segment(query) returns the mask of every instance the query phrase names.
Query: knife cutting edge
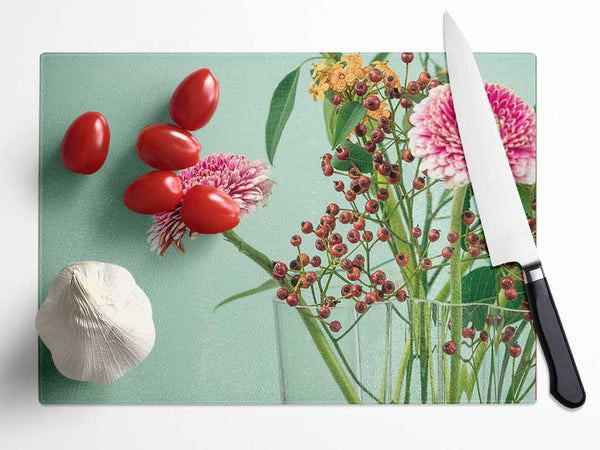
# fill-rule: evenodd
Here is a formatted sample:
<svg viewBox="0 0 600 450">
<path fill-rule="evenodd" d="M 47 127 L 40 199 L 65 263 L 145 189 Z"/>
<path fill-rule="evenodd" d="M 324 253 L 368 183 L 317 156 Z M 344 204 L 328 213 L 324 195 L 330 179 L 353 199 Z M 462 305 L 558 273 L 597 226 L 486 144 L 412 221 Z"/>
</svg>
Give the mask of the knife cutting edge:
<svg viewBox="0 0 600 450">
<path fill-rule="evenodd" d="M 522 266 L 527 296 L 533 319 L 535 329 L 548 365 L 550 381 L 550 392 L 564 407 L 575 408 L 584 404 L 586 395 L 570 348 L 542 267 L 538 252 L 532 237 L 494 116 L 476 63 L 469 45 L 459 28 L 449 14 L 444 14 L 444 36 L 448 70 L 456 117 L 466 161 L 492 265 L 496 266 L 510 262 L 517 262 Z"/>
</svg>

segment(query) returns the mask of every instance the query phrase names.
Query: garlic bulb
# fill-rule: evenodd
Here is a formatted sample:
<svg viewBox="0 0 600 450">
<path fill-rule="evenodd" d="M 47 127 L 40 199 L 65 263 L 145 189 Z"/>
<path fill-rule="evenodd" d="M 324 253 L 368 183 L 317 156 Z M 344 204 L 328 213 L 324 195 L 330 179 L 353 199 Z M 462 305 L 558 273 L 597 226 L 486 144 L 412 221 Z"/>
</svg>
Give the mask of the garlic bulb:
<svg viewBox="0 0 600 450">
<path fill-rule="evenodd" d="M 42 340 L 51 351 L 54 363 L 59 372 L 68 378 L 102 384 L 112 383 L 145 359 L 153 348 L 155 336 L 151 305 L 147 296 L 137 284 L 129 271 L 117 265 L 98 262 L 76 262 L 68 265 L 57 275 L 37 315 L 36 327 Z"/>
</svg>

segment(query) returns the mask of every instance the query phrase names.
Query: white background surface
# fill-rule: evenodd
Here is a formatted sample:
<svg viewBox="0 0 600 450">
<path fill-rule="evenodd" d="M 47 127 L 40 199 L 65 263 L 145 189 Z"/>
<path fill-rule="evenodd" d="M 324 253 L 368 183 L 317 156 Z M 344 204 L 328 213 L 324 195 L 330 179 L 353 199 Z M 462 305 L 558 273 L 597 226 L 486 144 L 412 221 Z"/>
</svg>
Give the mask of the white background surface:
<svg viewBox="0 0 600 450">
<path fill-rule="evenodd" d="M 215 448 L 274 449 L 398 447 L 427 449 L 466 448 L 504 449 L 531 446 L 548 449 L 571 447 L 597 448 L 600 385 L 599 340 L 600 301 L 598 268 L 600 211 L 598 207 L 600 152 L 599 128 L 600 16 L 589 1 L 543 3 L 522 1 L 466 2 L 434 1 L 420 2 L 316 1 L 254 1 L 186 2 L 172 1 L 0 1 L 0 289 L 0 449 L 43 449 Z M 588 393 L 588 403 L 576 413 L 563 409 L 549 397 L 545 363 L 540 358 L 538 403 L 529 407 L 135 407 L 41 406 L 37 400 L 37 342 L 34 326 L 37 284 L 37 196 L 38 60 L 40 52 L 53 51 L 395 51 L 442 51 L 442 13 L 447 8 L 452 13 L 476 51 L 528 51 L 538 55 L 538 239 L 545 268 Z"/>
</svg>

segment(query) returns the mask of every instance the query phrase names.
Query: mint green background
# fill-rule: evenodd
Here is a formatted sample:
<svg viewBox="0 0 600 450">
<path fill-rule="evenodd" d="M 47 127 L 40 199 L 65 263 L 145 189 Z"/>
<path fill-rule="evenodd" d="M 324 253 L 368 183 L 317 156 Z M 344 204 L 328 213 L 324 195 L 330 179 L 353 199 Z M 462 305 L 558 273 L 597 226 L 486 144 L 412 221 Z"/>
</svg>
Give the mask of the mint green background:
<svg viewBox="0 0 600 450">
<path fill-rule="evenodd" d="M 194 242 L 186 241 L 187 252 L 183 256 L 172 249 L 160 260 L 144 240 L 152 219 L 128 211 L 121 202 L 123 190 L 133 180 L 150 169 L 137 158 L 134 147 L 137 134 L 146 124 L 170 120 L 167 107 L 171 93 L 184 76 L 201 67 L 209 67 L 220 81 L 221 97 L 216 115 L 204 129 L 194 133 L 202 145 L 202 155 L 228 151 L 244 154 L 252 159 L 265 158 L 264 129 L 271 95 L 280 79 L 312 54 L 45 54 L 41 56 L 40 132 L 40 213 L 39 302 L 43 300 L 54 277 L 69 261 L 96 260 L 119 264 L 130 270 L 152 301 L 157 338 L 153 351 L 143 363 L 112 385 L 102 386 L 68 380 L 56 371 L 47 348 L 40 343 L 39 388 L 42 403 L 277 403 L 281 400 L 271 293 L 253 296 L 213 312 L 214 306 L 225 297 L 263 282 L 267 275 L 218 236 L 203 236 Z M 326 204 L 337 199 L 329 180 L 320 174 L 318 157 L 328 150 L 320 103 L 315 104 L 307 91 L 310 81 L 307 65 L 300 79 L 295 107 L 281 141 L 271 177 L 277 182 L 268 207 L 243 220 L 237 230 L 241 236 L 273 258 L 292 259 L 286 243 L 304 218 L 317 218 Z M 93 176 L 70 174 L 60 163 L 59 151 L 62 135 L 73 119 L 88 109 L 103 112 L 111 127 L 111 148 L 104 167 Z M 484 79 L 510 86 L 530 104 L 535 105 L 535 56 L 528 54 L 483 54 L 476 56 Z M 337 400 L 338 392 L 318 391 L 319 401 Z M 392 66 L 399 71 L 399 55 L 391 55 Z M 433 54 L 433 59 L 443 64 L 443 55 Z M 305 364 L 321 364 L 317 359 Z M 412 65 L 416 75 L 419 64 Z"/>
</svg>

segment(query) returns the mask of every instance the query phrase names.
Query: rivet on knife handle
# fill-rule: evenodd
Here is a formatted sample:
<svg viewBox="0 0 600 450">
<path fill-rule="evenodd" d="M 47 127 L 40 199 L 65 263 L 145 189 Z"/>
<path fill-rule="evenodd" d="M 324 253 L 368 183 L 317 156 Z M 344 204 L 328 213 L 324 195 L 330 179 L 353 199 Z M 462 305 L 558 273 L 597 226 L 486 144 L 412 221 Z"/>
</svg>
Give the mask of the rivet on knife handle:
<svg viewBox="0 0 600 450">
<path fill-rule="evenodd" d="M 577 408 L 585 403 L 586 395 L 567 339 L 541 265 L 537 266 L 524 268 L 525 285 L 529 304 L 533 317 L 535 329 L 549 368 L 550 386 L 550 392 L 560 403 L 569 408 Z"/>
</svg>

